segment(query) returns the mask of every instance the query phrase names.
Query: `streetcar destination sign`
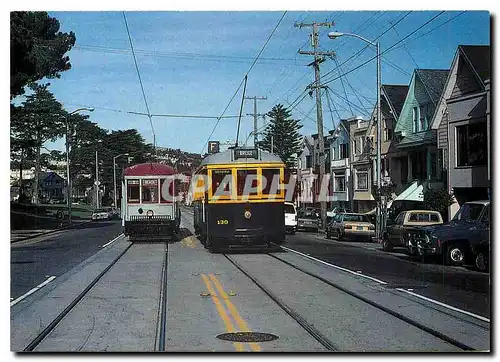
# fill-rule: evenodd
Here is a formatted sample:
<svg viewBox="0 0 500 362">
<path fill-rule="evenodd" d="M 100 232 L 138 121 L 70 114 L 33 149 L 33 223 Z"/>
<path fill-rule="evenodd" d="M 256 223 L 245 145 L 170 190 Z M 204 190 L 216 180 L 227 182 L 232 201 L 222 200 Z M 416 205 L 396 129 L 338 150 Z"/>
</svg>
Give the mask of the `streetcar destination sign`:
<svg viewBox="0 0 500 362">
<path fill-rule="evenodd" d="M 235 149 L 234 152 L 234 157 L 235 159 L 242 158 L 253 158 L 257 159 L 258 157 L 258 150 L 256 149 Z"/>
</svg>

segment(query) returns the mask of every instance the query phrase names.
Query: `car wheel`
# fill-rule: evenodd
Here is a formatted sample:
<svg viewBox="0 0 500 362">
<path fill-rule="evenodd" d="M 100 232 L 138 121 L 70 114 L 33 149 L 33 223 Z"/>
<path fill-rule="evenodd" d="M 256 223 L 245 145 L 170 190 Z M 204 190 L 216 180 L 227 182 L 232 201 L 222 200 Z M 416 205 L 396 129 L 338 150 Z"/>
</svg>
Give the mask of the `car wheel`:
<svg viewBox="0 0 500 362">
<path fill-rule="evenodd" d="M 455 243 L 450 245 L 447 249 L 446 258 L 445 260 L 447 265 L 459 266 L 463 264 L 465 260 L 465 250 L 464 246 L 458 243 Z"/>
<path fill-rule="evenodd" d="M 290 233 L 291 235 L 295 235 L 296 231 L 294 230 L 293 229 Z"/>
<path fill-rule="evenodd" d="M 327 231 L 326 233 L 326 237 L 327 239 L 331 239 L 332 235 Z"/>
<path fill-rule="evenodd" d="M 484 252 L 479 252 L 476 257 L 475 264 L 478 270 L 482 271 L 483 272 L 487 272 L 489 267 L 488 255 Z"/>
<path fill-rule="evenodd" d="M 342 235 L 340 231 L 341 230 L 337 230 L 337 240 L 340 240 L 338 241 L 342 240 Z"/>
</svg>

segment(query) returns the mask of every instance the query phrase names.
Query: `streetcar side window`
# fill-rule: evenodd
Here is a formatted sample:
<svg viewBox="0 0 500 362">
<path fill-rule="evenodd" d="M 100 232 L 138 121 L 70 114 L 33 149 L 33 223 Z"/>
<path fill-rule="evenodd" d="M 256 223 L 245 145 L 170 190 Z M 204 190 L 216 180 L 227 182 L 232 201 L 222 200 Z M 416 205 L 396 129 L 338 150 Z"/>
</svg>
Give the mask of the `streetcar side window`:
<svg viewBox="0 0 500 362">
<path fill-rule="evenodd" d="M 140 200 L 139 184 L 139 180 L 127 180 L 127 202 L 132 203 L 138 203 Z"/>
<path fill-rule="evenodd" d="M 262 169 L 262 183 L 264 187 L 263 186 L 262 194 L 266 195 L 273 194 L 280 194 L 280 168 L 277 169 Z"/>
<path fill-rule="evenodd" d="M 244 191 L 245 185 L 247 178 L 251 179 L 251 183 L 248 195 L 256 195 L 258 194 L 257 189 L 257 170 L 255 169 L 248 169 L 243 170 L 237 170 L 237 194 L 238 196 L 242 196 Z"/>
<path fill-rule="evenodd" d="M 158 180 L 156 179 L 143 179 L 142 182 L 142 203 L 158 203 Z"/>
</svg>

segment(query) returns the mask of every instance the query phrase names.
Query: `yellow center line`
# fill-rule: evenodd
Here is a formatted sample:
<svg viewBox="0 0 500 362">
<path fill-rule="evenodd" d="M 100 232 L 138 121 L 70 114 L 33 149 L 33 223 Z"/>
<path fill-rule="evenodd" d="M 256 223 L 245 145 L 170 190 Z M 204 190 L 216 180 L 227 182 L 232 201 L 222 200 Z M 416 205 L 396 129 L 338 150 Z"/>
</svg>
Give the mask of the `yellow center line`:
<svg viewBox="0 0 500 362">
<path fill-rule="evenodd" d="M 239 313 L 236 307 L 233 305 L 228 296 L 222 287 L 219 281 L 214 274 L 209 274 L 210 279 L 212 280 L 220 294 L 222 298 L 225 302 L 231 314 L 241 330 L 241 331 L 246 332 L 251 332 L 246 323 L 242 318 Z M 262 350 L 259 343 L 251 342 L 247 344 L 249 344 L 252 350 L 257 352 Z"/>
<path fill-rule="evenodd" d="M 233 325 L 217 295 L 210 281 L 205 274 L 200 274 L 210 294 L 218 312 L 226 327 L 228 333 L 236 332 Z M 233 342 L 234 348 L 239 352 L 245 351 L 244 350 L 243 344 L 240 342 Z"/>
</svg>

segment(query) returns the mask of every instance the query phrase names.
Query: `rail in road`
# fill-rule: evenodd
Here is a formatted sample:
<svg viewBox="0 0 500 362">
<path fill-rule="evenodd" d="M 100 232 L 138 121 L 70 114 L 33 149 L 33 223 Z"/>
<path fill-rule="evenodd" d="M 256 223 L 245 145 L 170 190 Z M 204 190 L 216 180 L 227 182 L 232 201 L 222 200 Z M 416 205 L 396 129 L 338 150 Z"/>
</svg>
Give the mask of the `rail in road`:
<svg viewBox="0 0 500 362">
<path fill-rule="evenodd" d="M 104 246 L 102 253 L 109 256 L 95 259 L 93 264 L 102 266 L 64 307 L 57 304 L 63 292 L 74 284 L 71 280 L 41 297 L 36 292 L 13 308 L 26 308 L 23 318 L 10 317 L 16 320 L 15 328 L 22 328 L 42 326 L 20 349 L 26 351 L 109 351 L 116 352 L 139 351 L 244 351 L 253 352 L 280 351 L 342 351 L 484 351 L 490 349 L 490 327 L 487 321 L 437 305 L 387 287 L 377 281 L 334 268 L 285 249 L 275 253 L 240 253 L 210 254 L 189 231 L 192 220 L 190 213 L 183 212 L 183 234 L 174 243 L 130 243 L 123 237 Z M 77 281 L 86 275 L 83 267 L 71 276 Z M 50 320 L 43 319 L 47 309 L 61 308 L 59 312 L 50 314 Z"/>
</svg>

